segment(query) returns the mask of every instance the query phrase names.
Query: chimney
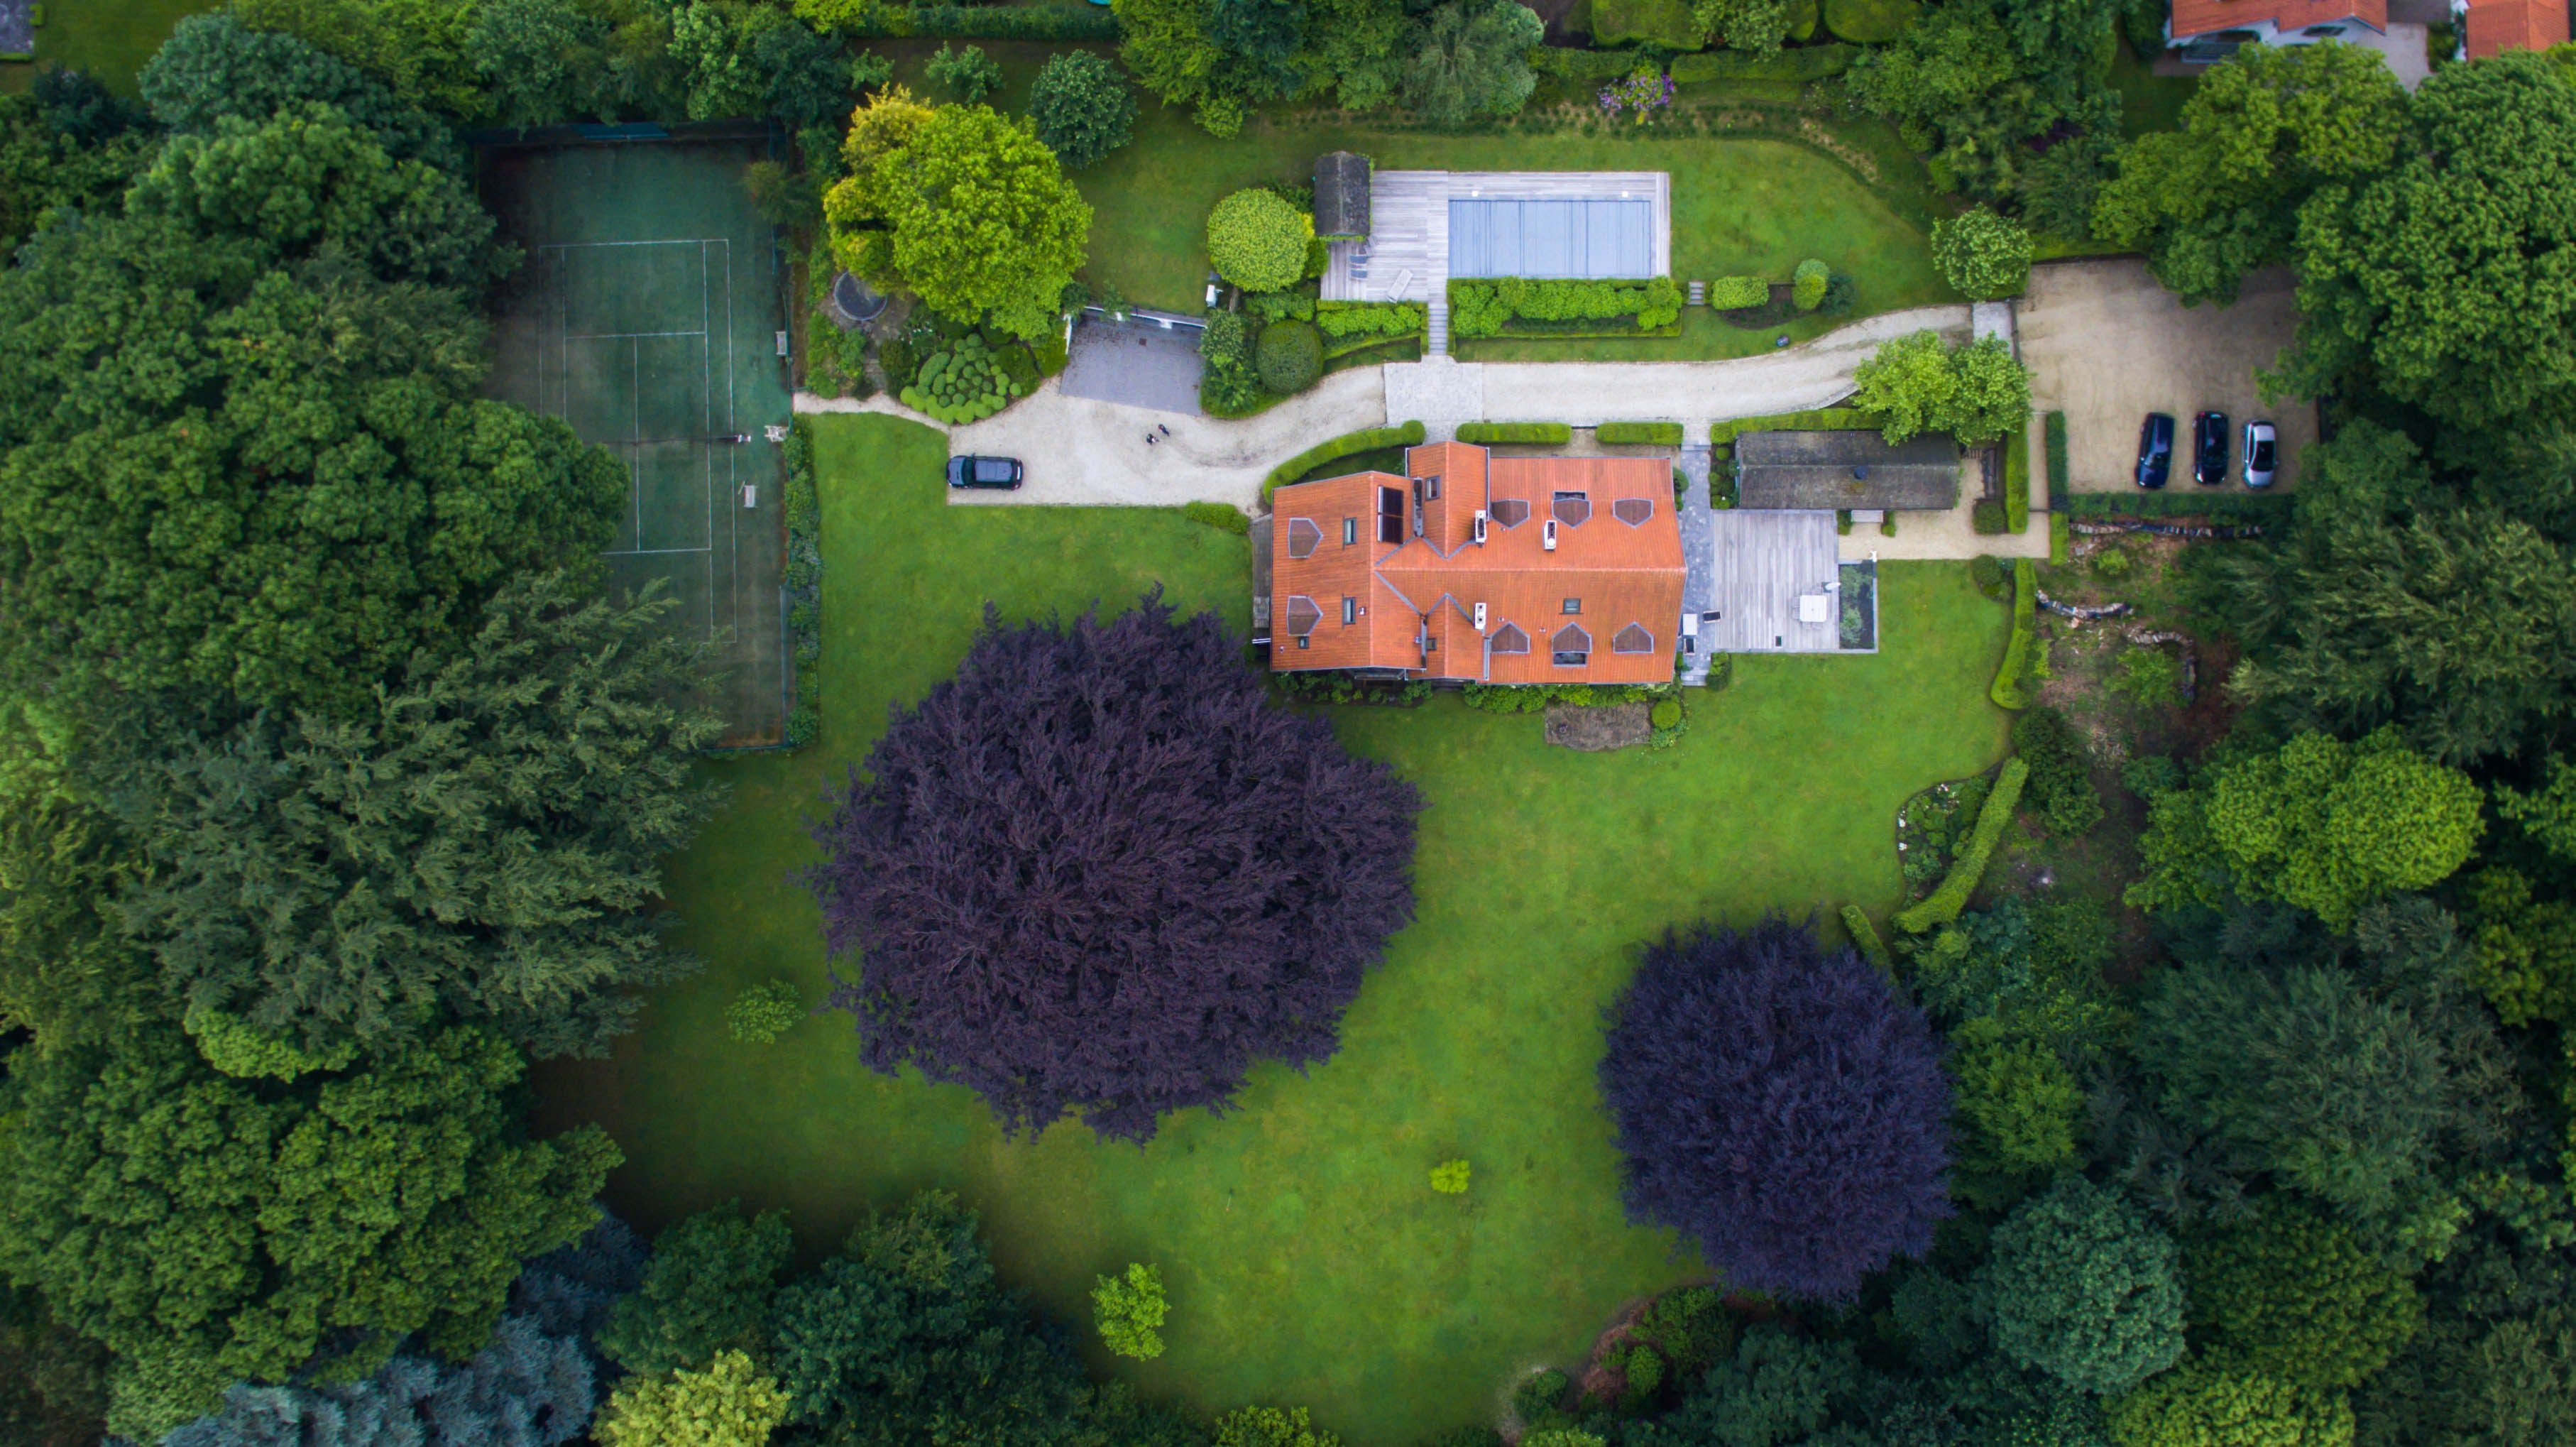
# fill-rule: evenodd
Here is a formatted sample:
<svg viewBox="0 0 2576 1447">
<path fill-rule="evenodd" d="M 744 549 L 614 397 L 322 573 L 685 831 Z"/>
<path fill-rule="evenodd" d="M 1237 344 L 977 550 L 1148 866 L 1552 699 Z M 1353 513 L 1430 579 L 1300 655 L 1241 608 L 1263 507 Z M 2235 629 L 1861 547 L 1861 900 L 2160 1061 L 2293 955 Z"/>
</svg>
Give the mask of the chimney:
<svg viewBox="0 0 2576 1447">
<path fill-rule="evenodd" d="M 1558 525 L 1555 519 L 1551 518 L 1545 521 L 1543 532 L 1543 551 L 1552 552 L 1556 549 L 1558 541 Z"/>
<path fill-rule="evenodd" d="M 1481 635 L 1485 633 L 1487 628 L 1487 604 L 1483 602 L 1478 602 L 1473 605 L 1472 612 L 1472 620 L 1475 631 Z"/>
<path fill-rule="evenodd" d="M 1472 541 L 1480 546 L 1487 542 L 1488 515 L 1486 510 L 1479 509 L 1474 512 L 1472 522 Z"/>
</svg>

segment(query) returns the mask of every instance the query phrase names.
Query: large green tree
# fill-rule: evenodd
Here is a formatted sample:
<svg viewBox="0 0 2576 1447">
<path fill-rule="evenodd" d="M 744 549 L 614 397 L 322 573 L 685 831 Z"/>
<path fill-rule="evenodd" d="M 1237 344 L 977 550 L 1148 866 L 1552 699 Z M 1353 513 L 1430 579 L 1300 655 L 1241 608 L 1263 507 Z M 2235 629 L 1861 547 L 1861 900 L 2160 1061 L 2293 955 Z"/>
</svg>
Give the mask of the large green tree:
<svg viewBox="0 0 2576 1447">
<path fill-rule="evenodd" d="M 211 1409 L 232 1381 L 283 1382 L 329 1348 L 326 1377 L 350 1380 L 378 1368 L 409 1333 L 421 1332 L 432 1349 L 461 1360 L 489 1337 L 522 1259 L 572 1241 L 596 1219 L 592 1199 L 618 1153 L 594 1127 L 534 1142 L 519 1127 L 521 1057 L 494 1034 L 453 1026 L 340 1070 L 279 1084 L 220 1074 L 181 1033 L 164 1024 L 121 1027 L 102 1039 L 11 1056 L 10 1127 L 0 1159 L 0 1269 L 43 1292 L 60 1320 L 115 1352 L 110 1428 L 146 1439 Z"/>
<path fill-rule="evenodd" d="M 1511 0 L 1456 0 L 1431 14 L 1405 82 L 1406 101 L 1435 125 L 1452 126 L 1518 113 L 1537 83 L 1525 57 L 1543 39 L 1544 25 L 1534 11 Z"/>
<path fill-rule="evenodd" d="M 2114 0 L 1946 0 L 1892 42 L 1871 49 L 1853 66 L 1848 82 L 1854 97 L 1871 112 L 1895 124 L 1910 146 L 1929 155 L 1936 182 L 1988 200 L 2014 197 L 2043 162 L 2043 150 L 2025 143 L 2054 136 L 2063 150 L 2067 132 L 2118 132 L 2117 97 L 2103 86 L 2114 51 Z"/>
<path fill-rule="evenodd" d="M 2351 1406 L 2340 1394 L 2320 1392 L 2256 1371 L 2196 1360 L 2154 1379 L 2119 1400 L 2109 1411 L 2108 1423 L 2114 1447 L 2348 1447 L 2355 1431 Z"/>
<path fill-rule="evenodd" d="M 2407 94 L 2375 50 L 2328 43 L 2290 46 L 2248 45 L 2204 75 L 2184 107 L 2180 130 L 2150 132 L 2133 139 L 2117 154 L 2117 177 L 2104 185 L 2094 204 L 2093 228 L 2100 238 L 2146 251 L 2159 279 L 2187 302 L 2232 302 L 2245 272 L 2290 261 L 2301 205 L 2322 186 L 2369 180 L 2391 165 L 2407 139 Z"/>
<path fill-rule="evenodd" d="M 784 1215 L 768 1211 L 746 1220 L 735 1202 L 681 1220 L 658 1235 L 637 1290 L 617 1301 L 598 1337 L 600 1353 L 630 1371 L 646 1375 L 704 1366 L 725 1350 L 767 1353 L 766 1324 L 778 1277 L 788 1263 L 793 1245 Z"/>
<path fill-rule="evenodd" d="M 510 584 L 491 601 L 459 657 L 420 654 L 400 683 L 378 686 L 366 707 L 344 717 L 259 715 L 212 737 L 167 730 L 121 788 L 121 809 L 150 866 L 120 900 L 126 926 L 192 1009 L 219 1009 L 314 1048 L 347 1038 L 376 1042 L 420 1030 L 447 1016 L 490 1021 L 540 1055 L 599 1053 L 638 1008 L 628 989 L 675 979 L 694 963 L 666 946 L 656 914 L 662 858 L 685 843 L 713 800 L 691 772 L 690 755 L 718 731 L 684 694 L 695 654 L 661 628 L 668 600 L 612 607 L 557 572 Z"/>
<path fill-rule="evenodd" d="M 1055 327 L 1060 295 L 1086 257 L 1092 210 L 1062 173 L 1059 162 L 1023 120 L 1005 117 L 984 106 L 921 107 L 897 88 L 871 99 L 871 107 L 920 112 L 891 127 L 871 128 L 865 109 L 850 134 L 846 156 L 852 172 L 825 197 L 836 256 L 850 270 L 911 289 L 933 308 L 958 318 L 984 320 L 1021 337 L 1042 337 Z"/>
<path fill-rule="evenodd" d="M 333 109 L 306 105 L 256 124 L 225 118 L 213 134 L 175 136 L 128 193 L 123 215 L 42 231 L 0 278 L 0 614 L 8 618 L 6 657 L 24 675 L 88 674 L 121 688 L 218 687 L 251 702 L 349 702 L 418 647 L 448 639 L 509 576 L 603 548 L 627 486 L 623 468 L 558 422 L 479 397 L 485 338 L 463 292 L 494 274 L 491 224 L 461 181 L 420 161 L 399 160 Z"/>
<path fill-rule="evenodd" d="M 2358 1387 L 2414 1336 L 2424 1319 L 2421 1299 L 2410 1281 L 2368 1250 L 2348 1227 L 2281 1192 L 2268 1196 L 2252 1221 L 2198 1246 L 2189 1257 L 2193 1325 L 2208 1336 L 2213 1353 L 2295 1383 L 2323 1389 Z"/>
<path fill-rule="evenodd" d="M 2563 424 L 2576 419 L 2576 90 L 2563 67 L 2538 54 L 2517 52 L 2439 71 L 2416 92 L 2411 108 L 2412 130 L 2395 164 L 2375 175 L 2321 187 L 2299 213 L 2300 328 L 2283 376 L 2301 394 L 2372 388 L 2454 424 L 2475 427 L 2540 416 Z"/>
<path fill-rule="evenodd" d="M 1936 332 L 1925 330 L 1887 342 L 1856 370 L 1854 405 L 1881 417 L 1884 440 L 1894 444 L 1921 432 L 1947 432 L 1964 445 L 1974 446 L 1999 440 L 2026 423 L 2029 411 L 2029 374 L 2003 342 L 1991 337 L 1958 347 L 1947 347 Z"/>
<path fill-rule="evenodd" d="M 1995 1342 L 2005 1355 L 2087 1392 L 2113 1396 L 2173 1365 L 2183 1355 L 2184 1297 L 2179 1254 L 2170 1236 L 2117 1192 L 2069 1172 L 2048 1191 L 2019 1207 L 1995 1230 L 1981 1285 L 1990 1299 Z"/>
</svg>

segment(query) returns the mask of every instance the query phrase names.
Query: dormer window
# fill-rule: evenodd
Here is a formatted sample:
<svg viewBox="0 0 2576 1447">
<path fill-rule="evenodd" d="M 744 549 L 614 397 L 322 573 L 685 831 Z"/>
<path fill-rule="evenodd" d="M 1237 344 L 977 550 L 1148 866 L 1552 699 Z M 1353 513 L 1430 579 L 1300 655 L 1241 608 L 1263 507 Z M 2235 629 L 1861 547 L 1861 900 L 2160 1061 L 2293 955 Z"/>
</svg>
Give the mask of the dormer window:
<svg viewBox="0 0 2576 1447">
<path fill-rule="evenodd" d="M 1295 596 L 1288 600 L 1283 614 L 1289 632 L 1300 638 L 1300 645 L 1304 647 L 1304 638 L 1319 625 L 1322 615 L 1321 609 L 1309 596 Z"/>
<path fill-rule="evenodd" d="M 1355 597 L 1346 596 L 1341 599 L 1341 623 L 1346 626 L 1355 624 L 1358 616 L 1358 604 Z"/>
<path fill-rule="evenodd" d="M 1587 521 L 1590 515 L 1590 506 L 1587 493 L 1579 491 L 1555 491 L 1552 496 L 1552 516 L 1562 525 L 1568 527 L 1578 526 Z"/>
<path fill-rule="evenodd" d="M 1507 623 L 1491 635 L 1491 651 L 1498 655 L 1526 655 L 1530 648 L 1530 640 L 1527 634 L 1516 626 Z"/>
<path fill-rule="evenodd" d="M 1561 612 L 1566 615 L 1579 615 L 1582 611 L 1582 603 L 1580 597 L 1567 597 L 1562 600 Z"/>
<path fill-rule="evenodd" d="M 1628 498 L 1615 501 L 1612 506 L 1612 513 L 1618 520 L 1632 527 L 1641 526 L 1652 518 L 1655 505 L 1648 499 Z"/>
<path fill-rule="evenodd" d="M 1632 623 L 1622 628 L 1614 635 L 1613 650 L 1615 654 L 1646 654 L 1655 651 L 1654 635 L 1640 624 Z"/>
<path fill-rule="evenodd" d="M 1492 500 L 1488 510 L 1491 520 L 1498 525 L 1508 528 L 1515 527 L 1526 521 L 1530 514 L 1530 504 L 1524 499 L 1505 498 Z"/>
<path fill-rule="evenodd" d="M 1552 664 L 1564 667 L 1581 667 L 1587 664 L 1590 647 L 1589 634 L 1578 625 L 1569 624 L 1556 632 L 1551 641 Z"/>
<path fill-rule="evenodd" d="M 1359 525 L 1357 517 L 1345 517 L 1342 521 L 1342 545 L 1346 547 L 1354 545 L 1359 541 Z"/>
<path fill-rule="evenodd" d="M 1313 521 L 1303 518 L 1296 518 L 1289 521 L 1287 533 L 1288 554 L 1293 559 L 1304 559 L 1311 556 L 1320 544 L 1322 534 L 1320 529 Z"/>
</svg>

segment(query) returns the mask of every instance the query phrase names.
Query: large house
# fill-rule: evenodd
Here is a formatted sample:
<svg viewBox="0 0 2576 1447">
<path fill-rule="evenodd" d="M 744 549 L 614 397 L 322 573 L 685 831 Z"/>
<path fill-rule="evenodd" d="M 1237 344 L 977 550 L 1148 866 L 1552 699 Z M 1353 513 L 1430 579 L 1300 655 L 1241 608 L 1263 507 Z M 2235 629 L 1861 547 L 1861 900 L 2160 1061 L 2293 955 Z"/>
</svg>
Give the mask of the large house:
<svg viewBox="0 0 2576 1447">
<path fill-rule="evenodd" d="M 2364 35 L 2385 35 L 2391 22 L 2389 0 L 2172 0 L 2168 25 L 2168 42 L 2188 61 L 2220 61 L 2244 43 L 2299 44 L 2331 39 L 2353 42 Z"/>
<path fill-rule="evenodd" d="M 1665 457 L 1504 458 L 1469 444 L 1443 443 L 1409 448 L 1405 476 L 1372 471 L 1283 487 L 1274 494 L 1270 550 L 1271 660 L 1278 670 L 1349 670 L 1368 676 L 1488 683 L 1663 683 L 1673 679 L 1682 617 L 1686 568 L 1676 515 L 1672 465 Z"/>
</svg>

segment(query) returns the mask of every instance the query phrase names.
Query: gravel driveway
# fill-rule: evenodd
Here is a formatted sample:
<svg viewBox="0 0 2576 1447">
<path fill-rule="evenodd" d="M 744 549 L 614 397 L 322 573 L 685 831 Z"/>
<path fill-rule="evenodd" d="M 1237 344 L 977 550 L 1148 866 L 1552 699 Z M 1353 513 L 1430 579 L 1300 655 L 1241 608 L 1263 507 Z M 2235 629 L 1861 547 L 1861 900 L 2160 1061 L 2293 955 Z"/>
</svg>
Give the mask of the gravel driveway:
<svg viewBox="0 0 2576 1447">
<path fill-rule="evenodd" d="M 2132 489 L 2138 437 L 2145 415 L 2161 410 L 2177 419 L 2177 454 L 2169 491 L 2193 491 L 2189 432 L 2195 412 L 2215 409 L 2230 416 L 2230 481 L 2222 491 L 2241 493 L 2241 431 L 2247 420 L 2270 419 L 2278 428 L 2281 460 L 2278 488 L 2295 485 L 2300 453 L 2318 434 L 2314 404 L 2285 398 L 2278 408 L 2263 405 L 2255 374 L 2274 365 L 2296 330 L 2293 281 L 2286 269 L 2259 272 L 2247 277 L 2236 305 L 2187 307 L 2155 281 L 2142 261 L 2121 259 L 2050 263 L 2035 267 L 2017 318 L 2021 354 L 2034 373 L 2034 406 L 2067 413 L 2070 488 L 2081 493 Z"/>
</svg>

